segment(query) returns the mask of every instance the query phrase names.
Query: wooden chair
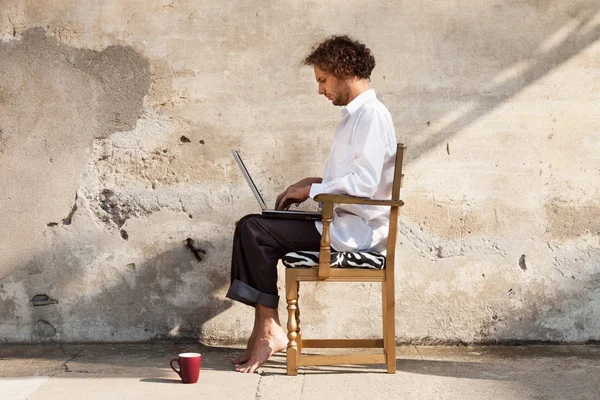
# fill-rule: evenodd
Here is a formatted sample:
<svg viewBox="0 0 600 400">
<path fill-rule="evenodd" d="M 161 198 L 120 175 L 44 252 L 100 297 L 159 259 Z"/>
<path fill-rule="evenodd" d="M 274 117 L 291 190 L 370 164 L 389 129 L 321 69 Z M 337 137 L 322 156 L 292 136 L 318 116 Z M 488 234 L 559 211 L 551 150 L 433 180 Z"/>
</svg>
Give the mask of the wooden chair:
<svg viewBox="0 0 600 400">
<path fill-rule="evenodd" d="M 315 200 L 322 203 L 323 234 L 320 247 L 318 268 L 286 268 L 286 293 L 288 317 L 287 375 L 297 375 L 299 366 L 362 364 L 386 364 L 388 373 L 392 374 L 396 372 L 395 323 L 395 286 L 394 277 L 395 255 L 399 210 L 404 203 L 399 200 L 403 177 L 402 168 L 405 146 L 398 143 L 395 161 L 395 167 L 391 200 L 377 200 L 343 195 L 321 194 L 316 196 Z M 302 339 L 300 328 L 300 311 L 298 303 L 300 282 L 309 282 L 312 281 L 341 282 L 382 282 L 383 339 L 324 339 L 316 340 Z M 337 203 L 391 206 L 385 268 L 380 270 L 355 268 L 330 268 L 330 237 L 329 230 L 333 215 L 333 206 Z M 371 354 L 337 355 L 301 355 L 304 348 L 383 348 L 382 352 Z"/>
</svg>

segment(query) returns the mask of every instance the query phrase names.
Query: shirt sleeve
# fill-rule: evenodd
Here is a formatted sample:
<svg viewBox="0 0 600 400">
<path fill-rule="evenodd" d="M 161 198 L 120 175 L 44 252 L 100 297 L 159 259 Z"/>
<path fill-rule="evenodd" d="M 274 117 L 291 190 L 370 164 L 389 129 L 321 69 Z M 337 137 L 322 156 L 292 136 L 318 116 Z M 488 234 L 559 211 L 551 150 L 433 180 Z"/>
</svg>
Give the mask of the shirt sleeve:
<svg viewBox="0 0 600 400">
<path fill-rule="evenodd" d="M 341 194 L 363 197 L 372 197 L 376 191 L 380 180 L 386 153 L 384 125 L 381 115 L 372 109 L 366 109 L 359 117 L 352 141 L 352 164 L 349 173 L 345 175 L 320 184 L 312 184 L 310 192 L 310 198 L 322 193 Z"/>
</svg>

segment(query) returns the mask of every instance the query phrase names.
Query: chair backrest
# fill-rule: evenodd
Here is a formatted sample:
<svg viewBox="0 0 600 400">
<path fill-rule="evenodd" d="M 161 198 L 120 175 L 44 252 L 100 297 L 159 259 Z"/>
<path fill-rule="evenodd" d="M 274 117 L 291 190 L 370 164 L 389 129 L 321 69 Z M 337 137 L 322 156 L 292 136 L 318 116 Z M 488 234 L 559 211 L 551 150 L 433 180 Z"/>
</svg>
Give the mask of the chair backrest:
<svg viewBox="0 0 600 400">
<path fill-rule="evenodd" d="M 394 277 L 395 252 L 397 236 L 399 213 L 399 206 L 392 206 L 390 213 L 389 230 L 388 235 L 386 261 L 386 277 Z M 398 142 L 396 151 L 393 184 L 392 189 L 392 200 L 400 200 L 400 190 L 403 185 L 403 175 L 402 170 L 404 151 L 406 147 L 404 144 Z"/>
</svg>

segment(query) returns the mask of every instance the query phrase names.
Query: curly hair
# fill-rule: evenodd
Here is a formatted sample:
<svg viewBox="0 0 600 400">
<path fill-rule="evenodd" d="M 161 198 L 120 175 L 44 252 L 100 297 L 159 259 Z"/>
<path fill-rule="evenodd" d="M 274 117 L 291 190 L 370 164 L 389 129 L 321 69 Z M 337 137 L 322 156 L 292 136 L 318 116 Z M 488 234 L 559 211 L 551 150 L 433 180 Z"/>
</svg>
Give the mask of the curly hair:
<svg viewBox="0 0 600 400">
<path fill-rule="evenodd" d="M 364 79 L 370 79 L 371 73 L 375 66 L 375 59 L 370 49 L 358 41 L 346 35 L 335 36 L 335 35 L 328 38 L 317 46 L 313 47 L 312 51 L 304 60 L 304 65 L 315 65 L 320 68 L 338 78 L 346 79 L 354 77 L 358 77 Z"/>
</svg>

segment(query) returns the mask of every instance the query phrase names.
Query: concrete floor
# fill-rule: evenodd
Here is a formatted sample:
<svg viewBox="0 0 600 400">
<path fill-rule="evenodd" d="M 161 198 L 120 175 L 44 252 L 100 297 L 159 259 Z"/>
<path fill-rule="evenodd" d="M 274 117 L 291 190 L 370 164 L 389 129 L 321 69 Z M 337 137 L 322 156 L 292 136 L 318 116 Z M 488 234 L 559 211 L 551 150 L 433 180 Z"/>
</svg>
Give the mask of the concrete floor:
<svg viewBox="0 0 600 400">
<path fill-rule="evenodd" d="M 407 346 L 398 348 L 397 374 L 389 376 L 381 366 L 369 366 L 304 368 L 297 377 L 285 376 L 285 354 L 275 356 L 257 374 L 245 375 L 234 372 L 228 360 L 240 350 L 225 348 L 205 347 L 195 344 L 148 344 L 54 345 L 19 346 L 6 345 L 0 348 L 0 400 L 25 399 L 33 400 L 96 399 L 156 399 L 179 398 L 252 400 L 337 399 L 434 399 L 537 399 L 600 399 L 600 346 L 452 347 L 423 347 Z M 179 352 L 197 351 L 203 354 L 201 375 L 198 384 L 183 385 L 168 364 Z"/>
</svg>

